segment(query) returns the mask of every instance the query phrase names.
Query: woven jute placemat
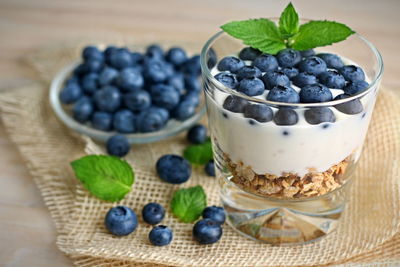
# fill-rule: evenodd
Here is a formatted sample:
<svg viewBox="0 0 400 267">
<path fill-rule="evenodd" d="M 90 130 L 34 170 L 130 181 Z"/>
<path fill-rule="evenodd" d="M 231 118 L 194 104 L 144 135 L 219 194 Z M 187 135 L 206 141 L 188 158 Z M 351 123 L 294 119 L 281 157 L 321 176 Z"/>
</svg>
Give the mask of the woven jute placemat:
<svg viewBox="0 0 400 267">
<path fill-rule="evenodd" d="M 174 241 L 167 247 L 155 247 L 150 245 L 146 237 L 151 228 L 142 222 L 133 235 L 120 238 L 112 237 L 103 226 L 104 214 L 113 204 L 103 202 L 90 195 L 76 180 L 69 166 L 69 162 L 87 153 L 104 153 L 103 146 L 73 133 L 57 120 L 48 103 L 48 81 L 63 65 L 76 59 L 79 47 L 47 50 L 30 58 L 30 62 L 42 75 L 45 82 L 22 88 L 11 90 L 0 95 L 0 107 L 2 120 L 10 137 L 17 145 L 35 181 L 40 189 L 58 230 L 57 246 L 71 257 L 77 266 L 152 266 L 156 265 L 171 266 L 292 266 L 342 264 L 353 266 L 373 263 L 377 266 L 400 263 L 400 112 L 399 99 L 395 93 L 388 89 L 382 89 L 378 99 L 360 163 L 354 177 L 350 202 L 337 231 L 318 242 L 301 246 L 279 247 L 262 244 L 244 238 L 225 225 L 222 241 L 212 245 L 200 246 L 191 239 L 191 224 L 180 223 L 168 213 L 163 223 L 172 227 L 174 231 Z M 155 201 L 168 207 L 171 195 L 177 188 L 200 184 L 206 189 L 209 204 L 218 204 L 217 184 L 215 180 L 202 174 L 202 170 L 195 170 L 189 182 L 179 186 L 170 185 L 160 181 L 155 174 L 154 165 L 159 156 L 166 153 L 180 153 L 187 144 L 183 134 L 157 143 L 133 146 L 132 151 L 126 158 L 136 170 L 136 180 L 132 191 L 120 204 L 131 206 L 138 214 L 146 202 Z"/>
</svg>

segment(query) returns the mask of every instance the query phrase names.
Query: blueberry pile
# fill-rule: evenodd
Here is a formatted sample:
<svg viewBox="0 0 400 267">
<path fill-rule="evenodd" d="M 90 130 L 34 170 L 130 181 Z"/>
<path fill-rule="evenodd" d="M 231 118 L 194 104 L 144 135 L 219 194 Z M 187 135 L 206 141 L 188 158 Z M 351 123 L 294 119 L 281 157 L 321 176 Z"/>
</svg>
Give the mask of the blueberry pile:
<svg viewBox="0 0 400 267">
<path fill-rule="evenodd" d="M 339 56 L 327 53 L 315 54 L 314 50 L 298 51 L 290 48 L 282 50 L 276 55 L 264 54 L 254 48 L 246 47 L 240 51 L 238 57 L 230 56 L 221 59 L 217 64 L 218 74 L 214 76 L 219 82 L 228 87 L 248 96 L 258 96 L 265 95 L 265 100 L 287 103 L 318 103 L 347 98 L 366 89 L 369 85 L 365 80 L 365 73 L 360 67 L 353 65 L 345 65 Z M 231 95 L 226 98 L 223 104 L 223 108 L 234 113 L 243 113 L 244 117 L 249 118 L 252 125 L 256 122 L 263 123 L 273 120 L 278 125 L 295 125 L 298 121 L 297 112 L 289 108 L 281 109 L 274 113 L 269 106 L 258 104 L 251 104 L 242 98 Z M 315 110 L 311 109 L 305 112 L 306 121 L 311 124 L 318 124 L 324 122 L 335 122 L 335 117 L 331 109 L 327 108 Z M 363 111 L 362 103 L 358 99 L 335 106 L 338 111 L 348 114 L 357 114 Z M 340 90 L 340 94 L 333 99 L 332 90 Z"/>
<path fill-rule="evenodd" d="M 70 105 L 73 118 L 80 123 L 88 123 L 91 127 L 103 131 L 115 131 L 123 134 L 134 133 L 144 133 L 157 131 L 164 127 L 171 118 L 181 121 L 185 120 L 194 115 L 200 102 L 199 98 L 201 87 L 199 79 L 200 71 L 200 60 L 198 54 L 190 58 L 181 47 L 173 47 L 165 52 L 159 45 L 149 45 L 144 53 L 135 52 L 123 47 L 108 46 L 103 52 L 96 47 L 90 46 L 85 47 L 82 52 L 82 63 L 75 68 L 71 76 L 66 82 L 59 96 L 60 100 L 63 104 Z"/>
</svg>

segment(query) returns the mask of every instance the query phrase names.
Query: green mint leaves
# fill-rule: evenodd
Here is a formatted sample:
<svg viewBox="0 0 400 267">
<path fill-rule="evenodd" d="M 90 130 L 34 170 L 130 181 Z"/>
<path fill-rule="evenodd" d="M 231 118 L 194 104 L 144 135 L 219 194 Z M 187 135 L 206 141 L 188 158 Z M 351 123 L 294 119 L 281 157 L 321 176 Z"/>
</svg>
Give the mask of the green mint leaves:
<svg viewBox="0 0 400 267">
<path fill-rule="evenodd" d="M 134 182 L 134 173 L 130 165 L 124 160 L 113 156 L 99 155 L 88 155 L 72 162 L 70 162 L 76 176 L 83 184 L 88 191 L 98 198 L 106 201 L 115 202 L 123 199 L 127 193 L 129 193 Z"/>
<path fill-rule="evenodd" d="M 201 186 L 197 186 L 193 187 L 180 189 L 174 193 L 171 204 L 172 213 L 181 221 L 187 223 L 193 222 L 198 219 L 207 205 L 206 196 L 205 192 Z"/>
<path fill-rule="evenodd" d="M 243 43 L 259 50 L 264 53 L 275 54 L 281 50 L 287 48 L 293 48 L 299 50 L 304 50 L 311 49 L 316 47 L 329 45 L 344 40 L 355 32 L 345 25 L 334 21 L 311 21 L 305 24 L 299 25 L 299 17 L 291 2 L 281 14 L 279 21 L 279 29 L 274 22 L 268 19 L 253 19 L 242 21 L 235 21 L 227 23 L 221 26 L 221 29 L 232 36 L 243 41 Z"/>
<path fill-rule="evenodd" d="M 197 165 L 202 165 L 206 164 L 209 160 L 213 159 L 213 155 L 211 141 L 209 140 L 205 142 L 205 143 L 197 145 L 191 145 L 186 148 L 183 152 L 183 157 L 189 161 L 191 163 Z"/>
</svg>

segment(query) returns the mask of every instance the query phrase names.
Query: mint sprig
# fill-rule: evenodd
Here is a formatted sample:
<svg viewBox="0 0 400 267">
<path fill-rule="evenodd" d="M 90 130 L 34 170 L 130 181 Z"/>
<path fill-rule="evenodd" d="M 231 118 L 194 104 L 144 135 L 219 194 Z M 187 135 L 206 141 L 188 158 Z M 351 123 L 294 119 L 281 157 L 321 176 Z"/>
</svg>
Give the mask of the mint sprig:
<svg viewBox="0 0 400 267">
<path fill-rule="evenodd" d="M 305 24 L 299 25 L 299 16 L 291 2 L 282 13 L 279 20 L 279 27 L 271 20 L 264 18 L 241 21 L 235 21 L 227 23 L 221 26 L 221 29 L 232 36 L 243 41 L 243 43 L 261 51 L 264 53 L 275 54 L 285 48 L 293 48 L 299 50 L 305 50 L 328 45 L 345 40 L 355 32 L 347 26 L 341 23 L 325 20 L 311 21 Z"/>
<path fill-rule="evenodd" d="M 203 165 L 205 164 L 212 159 L 213 159 L 213 155 L 211 141 L 207 140 L 205 143 L 197 145 L 191 145 L 185 148 L 183 152 L 183 157 L 189 161 L 191 163 L 197 165 Z"/>
<path fill-rule="evenodd" d="M 174 193 L 171 203 L 171 209 L 173 214 L 181 221 L 187 223 L 193 222 L 198 219 L 207 205 L 206 196 L 205 192 L 201 186 L 195 186 L 193 187 L 180 189 Z"/>
<path fill-rule="evenodd" d="M 106 201 L 115 202 L 123 199 L 127 193 L 129 193 L 134 182 L 134 173 L 130 165 L 124 160 L 113 156 L 99 155 L 88 155 L 71 162 L 71 164 L 76 176 L 83 184 L 86 189 L 92 194 L 98 198 Z"/>
</svg>

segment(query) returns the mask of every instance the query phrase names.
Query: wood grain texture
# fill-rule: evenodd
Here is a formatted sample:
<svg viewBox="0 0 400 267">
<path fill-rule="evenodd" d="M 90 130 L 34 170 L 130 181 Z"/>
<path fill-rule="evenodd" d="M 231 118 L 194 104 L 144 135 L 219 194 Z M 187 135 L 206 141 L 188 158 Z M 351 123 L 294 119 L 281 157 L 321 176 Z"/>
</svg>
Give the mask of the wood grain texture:
<svg viewBox="0 0 400 267">
<path fill-rule="evenodd" d="M 199 1 L 185 0 L 148 0 L 144 1 L 132 0 L 67 0 L 0 0 L 0 90 L 6 90 L 32 82 L 36 78 L 29 68 L 20 62 L 23 56 L 38 48 L 54 43 L 60 43 L 85 37 L 101 38 L 108 35 L 121 35 L 138 38 L 161 40 L 175 40 L 177 44 L 189 40 L 204 43 L 210 35 L 217 31 L 219 26 L 227 21 L 245 19 L 252 17 L 263 17 L 278 16 L 288 1 L 264 0 L 205 0 Z M 71 261 L 56 249 L 55 243 L 55 230 L 50 217 L 32 180 L 16 148 L 7 137 L 4 129 L 0 125 L 0 265 L 11 266 L 72 266 Z M 393 88 L 400 87 L 400 80 L 397 79 L 400 59 L 398 48 L 400 41 L 400 1 L 396 0 L 342 0 L 328 1 L 314 0 L 302 1 L 294 0 L 294 4 L 302 17 L 314 19 L 324 18 L 345 23 L 374 43 L 383 55 L 385 66 L 383 85 Z"/>
</svg>

